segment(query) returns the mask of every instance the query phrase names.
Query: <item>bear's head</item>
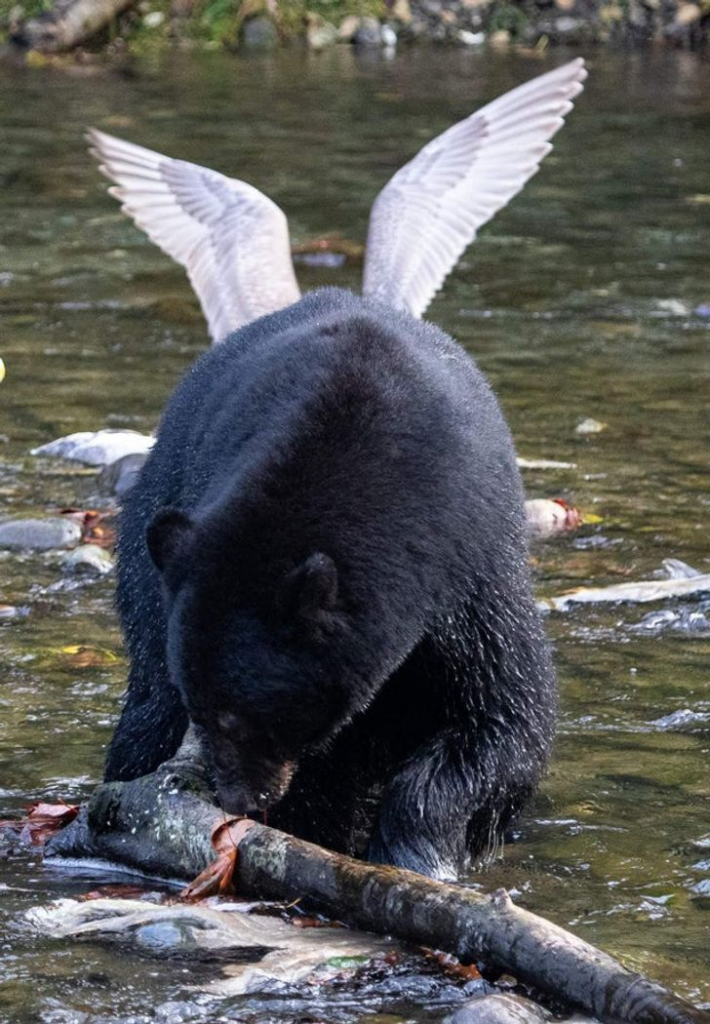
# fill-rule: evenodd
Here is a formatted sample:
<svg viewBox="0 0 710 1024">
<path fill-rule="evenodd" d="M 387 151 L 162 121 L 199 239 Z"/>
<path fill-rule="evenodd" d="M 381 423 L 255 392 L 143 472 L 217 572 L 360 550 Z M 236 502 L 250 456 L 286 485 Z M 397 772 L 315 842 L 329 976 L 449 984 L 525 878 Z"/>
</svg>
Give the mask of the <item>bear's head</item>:
<svg viewBox="0 0 710 1024">
<path fill-rule="evenodd" d="M 166 651 L 171 681 L 178 690 L 213 768 L 220 803 L 229 813 L 243 814 L 265 809 L 283 797 L 302 754 L 326 744 L 357 713 L 364 709 L 391 669 L 390 659 L 379 659 L 370 629 L 366 640 L 362 618 L 341 599 L 339 572 L 333 559 L 317 550 L 275 572 L 262 572 L 263 558 L 215 544 L 201 525 L 178 510 L 165 509 L 158 513 L 147 530 L 147 543 L 153 561 L 163 579 L 167 613 Z"/>
</svg>

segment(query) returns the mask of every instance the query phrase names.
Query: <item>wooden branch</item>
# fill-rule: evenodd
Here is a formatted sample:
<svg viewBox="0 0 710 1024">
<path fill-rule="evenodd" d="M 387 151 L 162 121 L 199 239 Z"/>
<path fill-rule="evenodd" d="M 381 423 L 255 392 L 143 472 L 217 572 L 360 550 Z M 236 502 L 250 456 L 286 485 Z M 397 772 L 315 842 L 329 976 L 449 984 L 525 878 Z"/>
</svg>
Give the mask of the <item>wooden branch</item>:
<svg viewBox="0 0 710 1024">
<path fill-rule="evenodd" d="M 255 822 L 245 833 L 243 823 L 232 826 L 239 851 L 235 881 L 238 892 L 248 898 L 302 899 L 313 909 L 368 930 L 447 951 L 466 961 L 479 960 L 604 1021 L 649 1024 L 709 1024 L 710 1016 L 641 975 L 628 971 L 608 955 L 547 920 L 515 906 L 504 889 L 488 896 L 466 888 L 437 882 L 410 871 L 374 865 L 344 857 Z M 47 858 L 96 858 L 123 865 L 148 875 L 176 879 L 193 879 L 215 858 L 210 836 L 225 817 L 217 805 L 189 744 L 153 775 L 133 781 L 99 786 L 74 822 L 46 846 Z"/>
<path fill-rule="evenodd" d="M 50 9 L 24 23 L 13 33 L 12 41 L 20 46 L 45 52 L 58 52 L 70 50 L 95 35 L 116 17 L 135 4 L 136 0 L 55 0 Z"/>
</svg>

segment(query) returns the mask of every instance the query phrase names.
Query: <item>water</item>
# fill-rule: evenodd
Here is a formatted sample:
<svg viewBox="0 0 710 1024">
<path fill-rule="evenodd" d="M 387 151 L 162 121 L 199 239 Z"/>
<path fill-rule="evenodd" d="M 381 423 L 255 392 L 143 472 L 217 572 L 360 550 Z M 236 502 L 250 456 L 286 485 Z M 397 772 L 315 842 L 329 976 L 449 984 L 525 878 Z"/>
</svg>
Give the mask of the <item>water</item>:
<svg viewBox="0 0 710 1024">
<path fill-rule="evenodd" d="M 97 502 L 92 471 L 29 457 L 28 448 L 70 431 L 107 425 L 151 430 L 175 381 L 206 344 L 205 326 L 183 274 L 122 218 L 86 155 L 80 133 L 89 124 L 241 177 L 260 186 L 287 210 L 295 242 L 333 231 L 364 241 L 370 202 L 389 175 L 427 139 L 480 104 L 563 57 L 410 50 L 391 61 L 342 48 L 314 58 L 297 52 L 239 60 L 221 54 L 179 55 L 117 72 L 78 68 L 73 72 L 0 70 L 0 339 L 8 376 L 0 388 L 0 513 L 16 515 Z M 470 348 L 497 389 L 523 455 L 576 462 L 577 470 L 525 472 L 530 496 L 563 496 L 602 517 L 603 523 L 535 550 L 539 593 L 647 578 L 670 556 L 708 572 L 710 320 L 692 311 L 710 300 L 710 174 L 707 161 L 710 114 L 709 66 L 695 55 L 662 53 L 594 54 L 587 90 L 538 177 L 482 234 L 430 308 L 430 316 Z M 561 730 L 551 775 L 521 823 L 519 839 L 481 881 L 511 887 L 523 902 L 697 1001 L 710 1005 L 710 775 L 710 635 L 701 629 L 633 628 L 651 610 L 600 606 L 549 617 L 563 689 Z M 55 555 L 0 555 L 0 602 L 30 606 L 29 616 L 0 626 L 0 813 L 41 796 L 82 799 L 97 781 L 126 673 L 108 580 L 66 588 Z M 90 882 L 56 875 L 23 858 L 0 863 L 0 912 L 3 916 L 0 1018 L 10 1021 L 201 1020 L 206 1012 L 184 988 L 192 976 L 184 964 L 154 963 L 98 946 L 30 941 L 11 927 L 18 910 L 52 896 L 83 892 Z M 360 267 L 298 267 L 303 288 L 329 283 L 358 287 Z M 392 1020 L 437 1020 L 437 1013 L 408 1004 L 357 1005 L 348 1019 L 367 1019 L 383 1008 Z M 276 1020 L 277 1004 L 244 1007 L 237 999 L 223 1013 Z M 78 643 L 95 649 L 94 664 L 81 668 L 64 648 Z M 587 416 L 608 424 L 600 434 L 577 436 L 574 427 Z"/>
</svg>

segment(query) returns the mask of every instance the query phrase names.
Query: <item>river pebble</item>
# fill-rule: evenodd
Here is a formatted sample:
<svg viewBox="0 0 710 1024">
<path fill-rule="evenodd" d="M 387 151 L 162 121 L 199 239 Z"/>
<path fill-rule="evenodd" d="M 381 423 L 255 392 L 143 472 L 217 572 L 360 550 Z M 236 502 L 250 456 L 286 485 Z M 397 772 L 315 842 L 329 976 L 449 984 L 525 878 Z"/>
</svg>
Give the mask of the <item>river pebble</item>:
<svg viewBox="0 0 710 1024">
<path fill-rule="evenodd" d="M 514 995 L 502 994 L 491 994 L 469 1000 L 449 1018 L 448 1024 L 539 1024 L 550 1019 L 550 1013 L 528 1000 Z"/>
<path fill-rule="evenodd" d="M 25 606 L 16 606 L 5 604 L 0 604 L 0 623 L 11 621 L 24 617 L 29 614 L 29 608 Z"/>
<path fill-rule="evenodd" d="M 83 544 L 62 556 L 61 563 L 64 568 L 74 572 L 81 571 L 87 571 L 96 573 L 100 575 L 105 575 L 113 571 L 114 565 L 114 557 L 106 550 L 101 548 L 94 544 Z"/>
<path fill-rule="evenodd" d="M 681 606 L 676 609 L 664 609 L 649 613 L 628 628 L 632 632 L 651 635 L 656 635 L 668 631 L 690 634 L 705 634 L 710 633 L 710 619 L 706 614 L 710 609 L 710 603 L 704 601 L 699 608 L 695 609 L 691 607 Z"/>
<path fill-rule="evenodd" d="M 70 434 L 31 450 L 31 454 L 36 455 L 58 457 L 81 462 L 89 465 L 100 466 L 111 464 L 125 455 L 136 453 L 146 453 L 155 443 L 155 437 L 130 430 L 115 430 L 110 428 L 93 432 L 85 431 Z"/>
<path fill-rule="evenodd" d="M 686 708 L 675 711 L 649 723 L 657 729 L 663 731 L 681 731 L 692 730 L 709 722 L 710 720 L 710 712 L 706 711 L 696 711 Z"/>
<path fill-rule="evenodd" d="M 364 47 L 378 47 L 383 45 L 383 41 L 380 23 L 378 19 L 373 17 L 362 17 L 360 22 L 352 38 L 352 42 L 357 46 Z"/>
<path fill-rule="evenodd" d="M 578 435 L 591 435 L 603 432 L 606 428 L 607 424 L 592 418 L 584 418 L 576 427 L 574 432 Z"/>
<path fill-rule="evenodd" d="M 241 42 L 246 48 L 254 50 L 269 50 L 275 48 L 279 41 L 277 29 L 271 19 L 263 15 L 258 15 L 245 20 L 242 31 Z"/>
<path fill-rule="evenodd" d="M 24 519 L 6 520 L 0 524 L 0 548 L 13 549 L 48 550 L 74 547 L 81 541 L 81 528 L 79 524 L 70 519 L 58 517 L 49 517 L 44 519 Z"/>
<path fill-rule="evenodd" d="M 125 455 L 106 466 L 99 475 L 98 483 L 103 492 L 113 494 L 121 498 L 133 487 L 149 453 L 136 452 Z"/>
</svg>

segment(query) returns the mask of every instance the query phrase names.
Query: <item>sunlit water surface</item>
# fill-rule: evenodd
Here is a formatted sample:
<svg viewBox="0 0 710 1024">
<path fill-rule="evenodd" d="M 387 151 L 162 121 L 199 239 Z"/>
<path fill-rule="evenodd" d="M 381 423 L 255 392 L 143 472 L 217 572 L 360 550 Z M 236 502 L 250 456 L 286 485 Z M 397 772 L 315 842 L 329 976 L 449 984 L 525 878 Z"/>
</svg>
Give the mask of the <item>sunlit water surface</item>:
<svg viewBox="0 0 710 1024">
<path fill-rule="evenodd" d="M 119 72 L 0 71 L 0 345 L 8 376 L 0 388 L 0 515 L 18 515 L 96 502 L 92 471 L 28 456 L 30 447 L 70 431 L 107 426 L 152 430 L 175 381 L 206 345 L 204 322 L 184 276 L 121 216 L 86 154 L 81 131 L 91 124 L 258 184 L 287 210 L 295 242 L 334 231 L 364 241 L 369 205 L 389 175 L 431 137 L 484 101 L 568 57 L 411 50 L 390 61 L 341 49 L 320 57 L 291 53 L 245 60 L 222 55 L 181 56 Z M 669 556 L 710 572 L 709 493 L 710 319 L 693 310 L 710 300 L 710 77 L 707 63 L 681 52 L 593 56 L 589 86 L 538 177 L 480 236 L 431 308 L 429 316 L 464 343 L 494 383 L 523 455 L 575 462 L 576 470 L 526 472 L 530 496 L 564 496 L 603 521 L 534 551 L 540 596 L 585 584 L 602 585 L 650 577 Z M 519 900 L 698 1001 L 710 1004 L 710 632 L 632 629 L 650 608 L 589 607 L 548 618 L 561 678 L 561 730 L 551 774 L 504 856 L 480 881 L 517 890 Z M 112 582 L 66 585 L 55 555 L 0 554 L 0 601 L 30 607 L 30 615 L 0 627 L 0 813 L 42 796 L 81 800 L 100 777 L 104 749 L 117 715 L 126 669 L 112 603 Z M 53 896 L 85 891 L 86 879 L 66 879 L 25 858 L 0 863 L 0 1020 L 74 1022 L 207 1019 L 186 988 L 194 978 L 184 964 L 141 960 L 92 945 L 32 941 L 13 927 L 20 910 Z M 235 1000 L 220 1009 L 227 1019 L 294 1020 L 294 1006 Z M 352 263 L 340 268 L 298 267 L 304 288 L 331 283 L 358 288 L 360 267 Z M 440 1012 L 399 1005 L 386 1020 L 439 1020 Z M 63 648 L 79 644 L 95 648 L 94 664 L 81 668 Z M 580 437 L 574 428 L 586 416 L 607 424 L 604 432 Z M 375 1020 L 373 1006 L 351 1006 L 343 1020 Z M 662 729 L 653 723 L 686 708 L 686 725 Z M 326 1004 L 310 1019 L 330 1019 Z"/>
</svg>

